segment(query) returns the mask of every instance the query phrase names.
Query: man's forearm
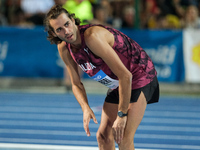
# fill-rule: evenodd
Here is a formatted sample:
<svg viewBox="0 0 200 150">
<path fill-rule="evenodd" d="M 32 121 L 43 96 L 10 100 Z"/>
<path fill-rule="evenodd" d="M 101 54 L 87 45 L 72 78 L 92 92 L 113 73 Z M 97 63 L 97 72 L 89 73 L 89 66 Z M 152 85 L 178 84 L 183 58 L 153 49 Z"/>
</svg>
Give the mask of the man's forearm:
<svg viewBox="0 0 200 150">
<path fill-rule="evenodd" d="M 131 78 L 129 79 L 125 79 L 120 81 L 119 79 L 119 105 L 118 110 L 123 111 L 121 112 L 127 113 L 129 104 L 130 102 L 131 94 L 131 90 L 132 82 Z"/>
<path fill-rule="evenodd" d="M 72 85 L 72 90 L 74 94 L 74 95 L 81 107 L 83 111 L 88 108 L 89 108 L 88 100 L 87 97 L 85 89 L 82 83 L 78 85 Z"/>
</svg>

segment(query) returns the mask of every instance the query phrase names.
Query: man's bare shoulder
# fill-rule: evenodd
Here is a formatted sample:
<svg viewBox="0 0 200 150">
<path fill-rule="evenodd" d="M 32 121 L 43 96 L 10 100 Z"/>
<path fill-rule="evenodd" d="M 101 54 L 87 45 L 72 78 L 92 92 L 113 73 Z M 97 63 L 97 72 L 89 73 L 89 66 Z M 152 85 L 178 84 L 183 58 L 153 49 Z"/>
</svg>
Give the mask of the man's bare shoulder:
<svg viewBox="0 0 200 150">
<path fill-rule="evenodd" d="M 63 51 L 67 50 L 67 47 L 65 42 L 63 40 L 61 43 L 57 44 L 57 47 L 59 52 L 63 52 Z"/>
<path fill-rule="evenodd" d="M 107 29 L 101 26 L 93 26 L 89 28 L 85 31 L 84 36 L 87 46 L 88 45 L 92 44 L 94 42 L 99 41 L 103 41 L 109 43 L 111 45 L 113 45 L 114 41 L 114 37 L 112 33 Z"/>
<path fill-rule="evenodd" d="M 108 30 L 105 28 L 101 26 L 96 25 L 96 26 L 89 27 L 89 28 L 85 30 L 84 34 L 85 38 L 86 38 L 94 34 L 98 35 L 99 33 L 100 35 L 103 34 L 108 33 Z"/>
</svg>

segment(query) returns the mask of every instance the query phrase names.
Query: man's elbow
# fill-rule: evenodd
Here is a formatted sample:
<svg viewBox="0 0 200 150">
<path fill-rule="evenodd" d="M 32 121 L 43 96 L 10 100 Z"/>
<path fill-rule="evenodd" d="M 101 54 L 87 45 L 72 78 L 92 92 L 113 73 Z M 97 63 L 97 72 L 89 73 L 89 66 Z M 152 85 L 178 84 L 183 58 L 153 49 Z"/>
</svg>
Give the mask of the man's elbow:
<svg viewBox="0 0 200 150">
<path fill-rule="evenodd" d="M 128 83 L 132 83 L 132 76 L 131 72 L 125 72 L 127 73 L 123 73 L 122 78 L 124 82 Z"/>
</svg>

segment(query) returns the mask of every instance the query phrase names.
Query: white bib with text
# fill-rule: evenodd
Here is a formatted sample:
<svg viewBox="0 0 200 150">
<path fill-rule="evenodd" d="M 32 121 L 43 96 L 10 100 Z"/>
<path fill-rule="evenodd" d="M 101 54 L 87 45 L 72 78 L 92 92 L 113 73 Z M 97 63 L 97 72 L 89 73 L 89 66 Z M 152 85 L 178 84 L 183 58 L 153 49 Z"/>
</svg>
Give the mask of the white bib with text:
<svg viewBox="0 0 200 150">
<path fill-rule="evenodd" d="M 116 89 L 119 85 L 119 81 L 111 78 L 107 75 L 101 70 L 93 76 L 91 78 L 95 80 L 96 81 L 97 81 L 111 89 Z"/>
</svg>

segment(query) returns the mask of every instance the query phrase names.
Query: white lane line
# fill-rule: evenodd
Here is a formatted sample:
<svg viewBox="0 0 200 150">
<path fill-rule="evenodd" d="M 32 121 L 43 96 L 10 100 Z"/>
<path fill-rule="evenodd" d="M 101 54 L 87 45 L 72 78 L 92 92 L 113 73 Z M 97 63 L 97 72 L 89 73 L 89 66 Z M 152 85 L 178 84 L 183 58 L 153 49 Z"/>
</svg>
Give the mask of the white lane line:
<svg viewBox="0 0 200 150">
<path fill-rule="evenodd" d="M 34 144 L 20 144 L 4 143 L 0 143 L 0 148 L 17 148 L 22 149 L 37 150 L 99 150 L 98 147 L 89 147 L 81 146 L 83 147 L 79 146 L 68 146 L 52 145 L 40 145 L 36 144 L 38 145 Z M 138 148 L 135 150 L 154 150 L 152 149 L 138 149 Z M 117 147 L 116 150 L 119 150 Z M 158 150 L 162 150 L 160 149 L 155 149 Z"/>
<path fill-rule="evenodd" d="M 196 132 L 194 133 L 200 132 L 200 128 L 198 127 L 185 127 L 169 126 L 160 126 L 144 125 L 140 125 L 138 128 L 138 130 L 151 131 L 162 131 L 169 132 L 167 131 L 182 132 Z M 59 128 L 59 126 L 64 127 L 69 127 L 78 128 L 83 127 L 83 124 L 82 123 L 78 124 L 80 123 L 67 123 L 67 126 L 66 124 L 62 125 L 58 125 Z M 94 128 L 98 128 L 99 125 L 94 125 L 93 127 L 93 124 L 89 124 L 92 126 L 88 126 Z M 5 124 L 0 121 L 0 125 L 4 125 Z M 21 125 L 26 125 L 25 123 L 23 124 L 18 124 Z M 50 124 L 51 127 L 54 125 Z M 31 124 L 27 125 L 27 126 L 31 126 L 29 125 Z M 43 125 L 44 124 L 40 125 L 43 126 Z M 11 123 L 10 125 L 12 125 Z"/>
<path fill-rule="evenodd" d="M 72 118 L 77 118 L 78 116 L 78 115 L 82 117 L 82 115 L 80 115 L 80 112 L 76 115 L 57 114 L 53 114 L 53 112 L 47 112 L 52 114 L 44 114 L 42 113 L 38 115 L 39 112 L 38 111 L 36 115 L 34 112 L 27 114 L 28 113 L 23 113 L 9 112 L 11 113 L 0 112 L 0 117 L 3 118 L 30 118 L 28 119 L 35 118 L 39 118 L 44 116 L 46 118 L 50 118 L 51 116 L 55 116 L 54 119 L 61 118 L 61 116 L 66 116 L 64 117 L 68 118 L 68 116 L 77 116 Z M 190 112 L 178 112 L 160 111 L 146 111 L 144 118 L 151 117 L 162 117 L 179 118 L 187 118 L 200 119 L 200 113 Z M 99 112 L 100 108 L 95 108 L 96 107 L 92 108 L 94 112 L 98 112 Z M 98 115 L 100 114 L 98 113 L 94 113 Z M 56 108 L 54 109 L 58 109 L 60 108 Z M 65 109 L 64 112 L 66 113 Z M 79 108 L 78 110 L 80 111 Z M 96 110 L 98 109 L 98 111 Z"/>
<path fill-rule="evenodd" d="M 96 141 L 84 141 L 76 140 L 78 141 L 72 140 L 59 140 L 43 139 L 35 139 L 19 138 L 0 138 L 0 142 L 5 143 L 5 142 L 8 143 L 17 143 L 15 142 L 19 143 L 18 142 L 26 144 L 25 143 L 45 144 L 49 143 L 50 144 L 57 144 L 72 145 L 88 146 L 96 146 L 98 145 Z"/>
<path fill-rule="evenodd" d="M 56 120 L 81 120 L 83 119 L 82 115 L 79 114 L 75 115 L 59 114 L 37 114 L 21 113 L 0 113 L 0 120 L 3 119 L 11 119 L 9 120 L 16 119 L 34 119 L 41 120 L 39 119 L 46 120 L 53 120 L 51 121 Z"/>
<path fill-rule="evenodd" d="M 172 140 L 185 140 L 196 141 L 200 141 L 200 136 L 191 136 L 189 135 L 187 136 L 183 135 L 185 136 L 181 135 L 167 135 L 161 134 L 163 135 L 155 134 L 135 134 L 135 138 L 151 139 L 157 139 Z"/>
<path fill-rule="evenodd" d="M 84 131 L 60 131 L 42 130 L 36 130 L 18 129 L 2 129 L 1 128 L 0 133 L 13 134 L 21 134 L 38 135 L 52 135 L 73 136 L 83 136 L 85 137 L 86 135 Z M 200 141 L 200 136 L 182 135 L 169 135 L 161 134 L 163 135 L 157 134 L 137 134 L 136 133 L 135 138 L 153 139 L 157 139 L 174 140 L 187 140 Z M 91 132 L 92 137 L 93 136 L 96 136 L 96 132 Z"/>
<path fill-rule="evenodd" d="M 86 150 L 96 150 L 97 147 L 93 147 L 75 146 L 68 146 L 50 145 L 46 145 L 24 144 L 20 144 L 4 143 L 0 143 L 0 148 L 17 148 L 26 149 L 31 147 L 31 149 L 37 149 L 41 150 L 45 149 L 52 150 Z M 181 144 L 183 145 L 167 144 L 157 144 L 139 143 L 135 143 L 136 150 L 154 150 L 152 149 L 141 149 L 138 147 L 149 148 L 155 148 L 155 150 L 161 150 L 162 148 L 167 149 L 176 149 L 193 150 L 199 150 L 200 148 L 200 146 L 191 145 L 187 145 Z M 66 141 L 65 145 L 67 143 L 71 145 L 74 143 L 80 144 L 79 143 L 82 141 L 71 141 L 71 143 Z M 85 141 L 82 143 L 87 142 L 83 145 L 87 144 L 92 143 L 92 142 Z M 49 140 L 49 142 L 53 144 L 53 142 Z M 28 140 L 25 141 L 28 142 Z"/>
<path fill-rule="evenodd" d="M 78 146 L 67 146 L 51 145 L 44 145 L 28 144 L 17 144 L 7 143 L 9 144 L 5 143 L 0 143 L 0 149 L 3 148 L 13 148 L 24 149 L 28 150 L 26 149 L 33 150 L 98 150 L 98 148 L 96 147 L 88 147 L 82 146 L 84 147 Z"/>
<path fill-rule="evenodd" d="M 147 117 L 149 118 L 145 118 L 141 121 L 147 123 L 156 123 L 163 124 L 161 123 L 168 124 L 175 124 L 190 125 L 200 125 L 200 121 L 197 119 L 181 119 L 177 118 L 175 119 L 161 118 Z"/>
<path fill-rule="evenodd" d="M 44 121 L 23 121 L 17 120 L 19 121 L 11 120 L 0 120 L 0 125 L 20 126 L 37 126 L 54 127 L 71 127 L 76 128 L 83 127 L 83 125 L 82 121 L 77 123 L 78 122 L 64 122 Z M 165 126 L 159 125 L 155 126 L 147 125 L 148 126 L 140 125 L 138 129 L 143 130 L 154 130 L 171 131 L 178 131 L 195 132 L 200 132 L 200 128 L 196 127 L 190 128 L 192 127 L 183 127 Z M 177 121 L 175 123 L 173 122 L 166 122 L 169 120 L 165 120 L 166 124 L 177 124 L 192 125 L 199 125 L 198 121 L 196 119 L 194 122 L 190 122 L 187 124 L 188 123 L 186 122 L 191 120 L 186 120 L 183 122 L 179 122 L 178 118 Z M 145 119 L 144 118 L 143 122 L 154 123 L 160 123 L 160 120 L 163 124 L 163 120 L 161 119 L 154 120 L 154 119 L 151 120 L 150 118 L 149 120 Z M 94 124 L 91 120 L 90 128 L 98 128 L 99 124 Z"/>
<path fill-rule="evenodd" d="M 178 111 L 180 112 L 174 111 L 146 111 L 144 117 L 148 116 L 155 117 L 155 116 L 160 117 L 169 117 L 178 118 L 176 117 L 185 118 L 198 118 L 199 120 L 200 116 L 200 113 L 196 112 Z"/>
<path fill-rule="evenodd" d="M 66 114 L 53 114 L 35 113 L 6 113 L 0 112 L 0 120 L 3 119 L 11 119 L 9 120 L 16 119 L 26 119 L 31 120 L 29 119 L 34 119 L 41 120 L 39 119 L 48 120 L 66 120 L 70 118 L 70 120 L 82 120 L 82 115 L 80 115 L 80 113 L 73 115 L 69 115 L 65 113 Z M 200 117 L 200 113 L 188 113 L 166 112 L 162 112 L 162 113 L 157 111 L 155 112 L 150 111 L 145 115 L 143 120 L 148 119 L 150 115 L 151 119 L 153 117 L 163 117 L 178 118 L 179 116 L 179 119 L 184 118 L 188 118 L 199 119 Z M 96 117 L 100 117 L 100 113 L 95 113 Z"/>
<path fill-rule="evenodd" d="M 174 150 L 178 149 L 179 150 L 181 149 L 186 150 L 200 150 L 200 146 L 196 145 L 198 146 L 192 145 L 184 145 L 184 143 L 180 145 L 170 144 L 154 144 L 156 143 L 152 144 L 148 143 L 149 144 L 145 143 L 135 143 L 135 147 L 149 148 L 149 147 L 157 149 L 157 148 L 161 149 L 163 148 L 169 150 L 173 149 Z"/>
<path fill-rule="evenodd" d="M 86 133 L 85 133 L 83 128 L 83 131 L 61 131 L 53 130 L 55 131 L 49 130 L 35 130 L 19 129 L 0 129 L 0 133 L 15 134 L 31 134 L 29 135 L 33 134 L 32 135 L 38 134 L 36 135 L 60 135 L 64 136 L 62 135 L 67 136 L 86 136 Z M 91 134 L 91 136 L 96 136 L 96 132 L 90 132 Z"/>
<path fill-rule="evenodd" d="M 0 106 L 0 112 L 30 112 L 34 113 L 32 112 L 39 113 L 67 113 L 82 114 L 82 112 L 81 108 L 76 107 L 78 108 L 49 108 L 33 107 L 22 107 L 6 106 Z"/>
<path fill-rule="evenodd" d="M 58 122 L 42 121 L 18 121 L 8 120 L 4 121 L 6 120 L 1 120 L 0 123 L 0 125 L 4 125 L 7 126 L 5 125 L 18 126 L 16 125 L 21 126 L 36 126 L 51 127 L 71 127 L 75 128 L 79 127 L 77 128 L 83 127 L 83 125 L 82 121 L 78 123 L 72 122 Z M 94 123 L 90 123 L 89 127 L 92 128 L 98 128 L 99 125 Z"/>
<path fill-rule="evenodd" d="M 198 127 L 185 127 L 169 126 L 160 126 L 144 125 L 140 125 L 138 128 L 138 130 L 153 131 L 168 131 L 183 132 L 200 132 L 200 128 Z"/>
<path fill-rule="evenodd" d="M 199 103 L 198 102 L 195 106 L 191 105 L 192 106 L 187 105 L 189 106 L 186 106 L 187 104 L 179 106 L 175 105 L 176 106 L 170 105 L 164 106 L 164 104 L 158 106 L 158 105 L 147 106 L 147 112 L 148 110 L 161 111 L 184 111 L 188 112 L 186 111 L 191 112 L 200 112 L 199 106 L 198 108 Z"/>
</svg>

